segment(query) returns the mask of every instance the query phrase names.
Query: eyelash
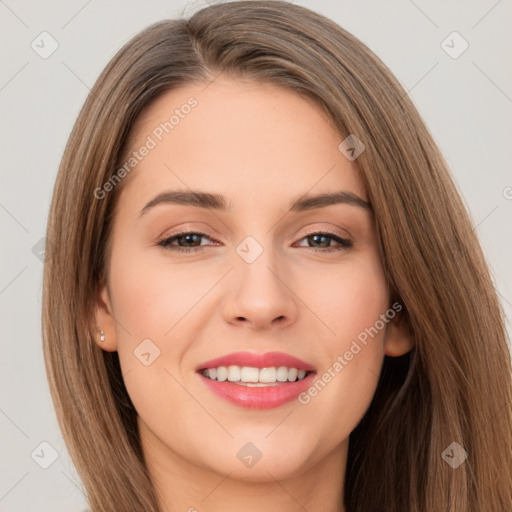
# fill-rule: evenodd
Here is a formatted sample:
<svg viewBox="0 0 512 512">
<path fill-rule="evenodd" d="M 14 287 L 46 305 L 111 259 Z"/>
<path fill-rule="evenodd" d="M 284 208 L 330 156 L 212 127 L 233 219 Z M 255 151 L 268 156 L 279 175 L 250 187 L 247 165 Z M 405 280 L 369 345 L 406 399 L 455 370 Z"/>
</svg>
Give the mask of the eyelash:
<svg viewBox="0 0 512 512">
<path fill-rule="evenodd" d="M 206 246 L 201 246 L 190 248 L 171 245 L 171 242 L 177 239 L 190 234 L 196 235 L 213 240 L 206 234 L 201 232 L 189 230 L 191 231 L 182 231 L 160 240 L 157 244 L 168 250 L 184 253 L 197 252 L 201 251 Z M 326 252 L 330 252 L 343 250 L 347 250 L 353 247 L 353 244 L 350 240 L 342 238 L 332 233 L 319 231 L 317 232 L 312 232 L 307 234 L 299 240 L 303 240 L 314 235 L 320 235 L 334 240 L 340 244 L 338 247 L 319 248 L 309 247 L 315 251 Z"/>
</svg>

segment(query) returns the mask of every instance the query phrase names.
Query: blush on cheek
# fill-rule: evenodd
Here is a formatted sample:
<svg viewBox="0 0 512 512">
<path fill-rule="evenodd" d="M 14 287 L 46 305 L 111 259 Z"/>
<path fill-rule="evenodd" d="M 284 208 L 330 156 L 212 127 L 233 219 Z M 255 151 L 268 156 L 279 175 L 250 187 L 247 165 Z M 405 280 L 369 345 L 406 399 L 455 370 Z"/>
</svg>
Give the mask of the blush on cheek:
<svg viewBox="0 0 512 512">
<path fill-rule="evenodd" d="M 379 319 L 381 315 L 386 313 L 388 306 L 388 296 L 385 285 L 380 283 L 376 280 L 358 279 L 354 276 L 337 284 L 336 288 L 325 303 L 330 305 L 330 313 L 332 329 L 336 334 L 338 340 L 354 339 L 360 334 L 373 327 Z"/>
</svg>

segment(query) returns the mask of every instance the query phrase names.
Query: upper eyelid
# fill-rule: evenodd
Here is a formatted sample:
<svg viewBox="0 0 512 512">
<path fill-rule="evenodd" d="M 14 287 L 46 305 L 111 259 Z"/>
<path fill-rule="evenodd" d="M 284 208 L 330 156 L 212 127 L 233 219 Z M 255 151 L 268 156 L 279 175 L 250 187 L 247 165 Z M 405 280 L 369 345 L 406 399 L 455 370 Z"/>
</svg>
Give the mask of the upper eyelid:
<svg viewBox="0 0 512 512">
<path fill-rule="evenodd" d="M 338 231 L 342 232 L 346 234 L 346 236 L 351 237 L 351 234 L 345 229 L 338 226 L 337 225 L 337 229 L 331 228 L 331 229 L 318 226 L 318 224 L 322 224 L 322 222 L 318 222 L 307 225 L 312 227 L 306 227 L 306 231 L 305 235 L 318 232 L 334 234 L 338 236 L 343 236 L 342 234 L 337 232 Z M 200 234 L 210 238 L 215 238 L 217 235 L 210 235 L 204 231 L 200 228 L 188 227 L 184 227 L 175 232 L 165 236 L 165 238 L 176 236 L 183 234 L 189 233 L 196 234 Z M 334 224 L 328 221 L 327 224 Z M 220 235 L 218 238 L 222 238 Z"/>
<path fill-rule="evenodd" d="M 325 229 L 321 228 L 311 228 L 311 229 L 307 231 L 304 235 L 304 236 L 308 236 L 309 234 L 313 234 L 317 233 L 335 235 L 335 236 L 352 238 L 352 236 L 345 229 L 339 228 L 338 229 L 338 230 L 343 232 L 346 234 L 344 235 L 334 230 Z"/>
</svg>

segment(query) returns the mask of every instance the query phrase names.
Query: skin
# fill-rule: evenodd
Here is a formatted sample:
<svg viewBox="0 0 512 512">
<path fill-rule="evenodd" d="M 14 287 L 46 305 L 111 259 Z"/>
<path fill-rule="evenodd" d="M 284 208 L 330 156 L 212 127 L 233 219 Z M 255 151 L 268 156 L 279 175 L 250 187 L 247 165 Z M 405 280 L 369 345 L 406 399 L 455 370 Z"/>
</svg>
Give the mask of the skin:
<svg viewBox="0 0 512 512">
<path fill-rule="evenodd" d="M 106 333 L 103 350 L 118 351 L 127 390 L 137 411 L 142 445 L 164 511 L 232 512 L 238 510 L 288 512 L 300 510 L 338 512 L 342 501 L 349 436 L 366 412 L 374 394 L 385 354 L 402 355 L 413 347 L 396 316 L 305 406 L 296 400 L 270 410 L 245 409 L 229 403 L 211 393 L 195 370 L 197 364 L 236 351 L 282 351 L 314 364 L 318 377 L 351 347 L 351 342 L 392 306 L 381 262 L 372 211 L 346 203 L 298 212 L 289 212 L 289 202 L 304 194 L 346 191 L 368 200 L 356 166 L 337 149 L 342 138 L 315 103 L 283 88 L 246 81 L 233 81 L 221 76 L 208 85 L 191 85 L 166 93 L 144 111 L 132 130 L 131 151 L 140 148 L 150 133 L 193 95 L 199 103 L 133 170 L 120 197 L 114 223 L 108 281 L 99 292 L 96 322 Z M 232 205 L 232 211 L 223 212 L 186 205 L 159 204 L 140 216 L 141 209 L 163 190 L 191 190 L 223 194 Z M 202 246 L 201 252 L 179 253 L 157 244 L 186 227 L 208 235 L 188 241 L 188 247 Z M 235 248 L 249 235 L 264 249 L 252 264 L 241 258 Z M 161 353 L 148 367 L 133 355 L 138 345 L 148 337 Z M 250 441 L 263 456 L 250 468 L 237 459 L 237 452 Z M 325 248 L 340 246 L 333 238 L 310 239 L 309 234 L 329 232 L 352 241 L 353 247 L 329 252 Z"/>
</svg>

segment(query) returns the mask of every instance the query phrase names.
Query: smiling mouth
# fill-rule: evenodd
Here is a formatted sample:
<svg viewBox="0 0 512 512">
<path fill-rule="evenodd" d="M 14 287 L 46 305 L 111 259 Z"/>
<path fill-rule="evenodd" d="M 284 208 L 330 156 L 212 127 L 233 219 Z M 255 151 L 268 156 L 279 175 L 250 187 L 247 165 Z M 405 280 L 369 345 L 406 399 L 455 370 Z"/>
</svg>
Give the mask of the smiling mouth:
<svg viewBox="0 0 512 512">
<path fill-rule="evenodd" d="M 308 375 L 313 372 L 298 368 L 282 366 L 278 367 L 266 367 L 262 368 L 234 365 L 209 368 L 205 368 L 199 371 L 203 376 L 213 381 L 224 382 L 250 387 L 268 387 L 281 385 L 301 381 Z"/>
</svg>

